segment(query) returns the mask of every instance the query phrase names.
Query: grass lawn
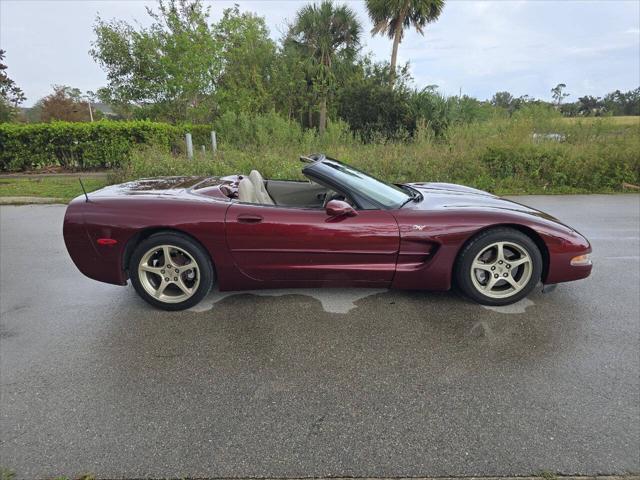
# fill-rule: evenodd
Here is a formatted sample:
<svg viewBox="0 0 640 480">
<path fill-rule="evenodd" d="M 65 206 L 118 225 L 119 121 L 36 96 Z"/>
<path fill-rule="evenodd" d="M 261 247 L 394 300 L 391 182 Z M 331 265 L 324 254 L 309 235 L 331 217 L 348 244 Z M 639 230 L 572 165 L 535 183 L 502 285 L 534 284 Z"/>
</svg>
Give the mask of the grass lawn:
<svg viewBox="0 0 640 480">
<path fill-rule="evenodd" d="M 48 177 L 27 178 L 23 177 L 9 178 L 0 178 L 0 197 L 24 196 L 43 197 L 61 199 L 59 200 L 66 202 L 83 193 L 77 177 L 56 177 L 46 176 Z M 88 192 L 104 187 L 108 183 L 105 178 L 90 178 L 84 177 L 83 182 Z"/>
<path fill-rule="evenodd" d="M 612 116 L 610 117 L 565 117 L 562 119 L 568 123 L 576 123 L 591 124 L 599 121 L 602 122 L 607 122 L 613 125 L 638 126 L 640 127 L 640 116 Z"/>
</svg>

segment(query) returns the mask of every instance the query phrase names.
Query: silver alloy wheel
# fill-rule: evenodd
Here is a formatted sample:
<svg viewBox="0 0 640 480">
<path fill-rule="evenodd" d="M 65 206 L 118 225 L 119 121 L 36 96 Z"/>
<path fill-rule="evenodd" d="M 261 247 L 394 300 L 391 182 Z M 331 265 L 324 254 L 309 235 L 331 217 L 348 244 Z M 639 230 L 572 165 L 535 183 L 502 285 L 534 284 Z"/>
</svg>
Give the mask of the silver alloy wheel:
<svg viewBox="0 0 640 480">
<path fill-rule="evenodd" d="M 520 292 L 530 281 L 533 269 L 533 262 L 528 252 L 519 244 L 512 242 L 495 242 L 484 248 L 475 258 L 471 266 L 470 274 L 473 285 L 481 293 L 491 298 L 500 299 L 507 298 Z"/>
<path fill-rule="evenodd" d="M 170 303 L 179 303 L 188 299 L 197 291 L 200 281 L 199 267 L 193 256 L 183 249 L 172 245 L 159 245 L 148 250 L 142 257 L 138 266 L 138 277 L 141 284 L 147 293 L 161 302 Z"/>
</svg>

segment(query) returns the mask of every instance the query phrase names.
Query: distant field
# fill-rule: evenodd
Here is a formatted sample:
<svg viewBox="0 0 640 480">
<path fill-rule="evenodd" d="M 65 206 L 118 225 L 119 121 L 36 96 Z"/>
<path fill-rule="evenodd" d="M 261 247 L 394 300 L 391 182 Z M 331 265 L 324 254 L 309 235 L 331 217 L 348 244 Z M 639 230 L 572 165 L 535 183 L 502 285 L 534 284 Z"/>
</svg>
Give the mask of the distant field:
<svg viewBox="0 0 640 480">
<path fill-rule="evenodd" d="M 592 123 L 600 121 L 607 122 L 618 125 L 635 125 L 640 126 L 640 116 L 617 116 L 615 117 L 565 117 L 564 120 L 569 123 Z"/>
</svg>

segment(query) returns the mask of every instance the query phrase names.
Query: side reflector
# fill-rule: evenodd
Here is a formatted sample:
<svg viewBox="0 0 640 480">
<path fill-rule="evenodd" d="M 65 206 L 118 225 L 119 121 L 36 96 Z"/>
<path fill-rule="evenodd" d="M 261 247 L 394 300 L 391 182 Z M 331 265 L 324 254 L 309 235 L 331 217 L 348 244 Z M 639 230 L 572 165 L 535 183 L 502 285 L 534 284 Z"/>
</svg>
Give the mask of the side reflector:
<svg viewBox="0 0 640 480">
<path fill-rule="evenodd" d="M 117 244 L 117 240 L 109 238 L 100 238 L 96 240 L 99 245 L 107 246 L 111 246 Z"/>
<path fill-rule="evenodd" d="M 584 255 L 576 256 L 571 259 L 570 264 L 573 266 L 585 266 L 592 265 L 591 257 L 589 253 Z"/>
</svg>

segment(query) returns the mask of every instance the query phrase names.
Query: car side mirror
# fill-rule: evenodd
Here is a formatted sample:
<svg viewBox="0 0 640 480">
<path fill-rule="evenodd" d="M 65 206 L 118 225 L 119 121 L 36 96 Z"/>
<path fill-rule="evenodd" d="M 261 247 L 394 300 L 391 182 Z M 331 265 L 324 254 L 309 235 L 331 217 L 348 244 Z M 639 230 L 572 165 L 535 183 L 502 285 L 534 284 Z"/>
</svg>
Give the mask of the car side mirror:
<svg viewBox="0 0 640 480">
<path fill-rule="evenodd" d="M 333 217 L 338 217 L 343 216 L 352 217 L 357 215 L 357 213 L 347 202 L 339 200 L 331 200 L 326 204 L 325 209 L 328 216 Z"/>
</svg>

